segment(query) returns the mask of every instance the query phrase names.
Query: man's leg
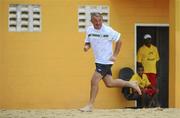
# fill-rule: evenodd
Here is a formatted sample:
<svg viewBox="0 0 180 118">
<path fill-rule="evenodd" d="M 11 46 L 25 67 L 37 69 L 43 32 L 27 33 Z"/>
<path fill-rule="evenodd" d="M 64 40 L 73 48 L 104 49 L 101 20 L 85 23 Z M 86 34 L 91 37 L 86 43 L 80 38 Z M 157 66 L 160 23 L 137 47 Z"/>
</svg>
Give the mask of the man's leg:
<svg viewBox="0 0 180 118">
<path fill-rule="evenodd" d="M 158 94 L 154 94 L 152 98 L 154 102 L 154 107 L 160 107 L 160 104 L 158 98 Z"/>
<path fill-rule="evenodd" d="M 145 99 L 144 97 L 145 103 L 145 108 L 150 108 L 151 103 L 152 99 L 152 96 L 149 95 L 145 93 Z"/>
<path fill-rule="evenodd" d="M 136 90 L 140 96 L 142 94 L 140 89 L 137 83 L 136 82 L 126 81 L 125 81 L 121 79 L 112 79 L 112 76 L 108 74 L 103 78 L 103 80 L 104 82 L 107 87 L 130 87 Z"/>
<path fill-rule="evenodd" d="M 93 104 L 95 101 L 96 95 L 97 97 L 98 90 L 98 86 L 99 82 L 102 78 L 103 77 L 100 73 L 96 72 L 94 72 L 91 82 L 91 83 L 90 98 L 88 104 L 84 107 L 79 110 L 86 112 L 91 112 L 93 108 Z"/>
</svg>

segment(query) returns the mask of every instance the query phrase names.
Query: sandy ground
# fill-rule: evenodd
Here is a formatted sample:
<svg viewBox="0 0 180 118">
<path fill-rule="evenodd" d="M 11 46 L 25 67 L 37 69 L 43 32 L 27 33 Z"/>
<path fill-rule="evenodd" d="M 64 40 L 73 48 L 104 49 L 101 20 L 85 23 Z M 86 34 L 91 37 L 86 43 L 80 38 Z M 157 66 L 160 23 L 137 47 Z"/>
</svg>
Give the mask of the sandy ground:
<svg viewBox="0 0 180 118">
<path fill-rule="evenodd" d="M 154 108 L 152 109 L 105 109 L 107 110 L 101 109 L 96 109 L 92 112 L 81 112 L 75 109 L 65 110 L 61 109 L 55 110 L 2 110 L 1 108 L 0 113 L 0 118 L 180 118 L 180 109 L 172 109 L 174 108 L 166 109 L 162 109 Z"/>
</svg>

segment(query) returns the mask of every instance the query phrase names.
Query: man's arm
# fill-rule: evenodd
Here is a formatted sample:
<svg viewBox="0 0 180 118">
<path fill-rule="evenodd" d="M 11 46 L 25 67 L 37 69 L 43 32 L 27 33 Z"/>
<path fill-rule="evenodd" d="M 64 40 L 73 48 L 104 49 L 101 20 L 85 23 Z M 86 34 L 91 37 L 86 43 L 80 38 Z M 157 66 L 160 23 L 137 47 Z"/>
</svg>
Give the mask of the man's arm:
<svg viewBox="0 0 180 118">
<path fill-rule="evenodd" d="M 110 60 L 114 62 L 115 62 L 118 55 L 119 54 L 122 43 L 122 41 L 120 40 L 118 40 L 115 45 L 114 53 L 113 54 Z"/>
<path fill-rule="evenodd" d="M 84 46 L 84 52 L 87 52 L 90 48 L 91 46 L 89 42 L 86 42 Z"/>
</svg>

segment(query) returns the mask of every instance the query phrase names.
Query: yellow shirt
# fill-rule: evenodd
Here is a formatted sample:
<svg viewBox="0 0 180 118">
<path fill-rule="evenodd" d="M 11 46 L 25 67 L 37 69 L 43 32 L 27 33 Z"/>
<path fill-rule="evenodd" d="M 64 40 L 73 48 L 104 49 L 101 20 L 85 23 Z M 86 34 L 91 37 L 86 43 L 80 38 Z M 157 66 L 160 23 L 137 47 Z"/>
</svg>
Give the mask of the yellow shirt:
<svg viewBox="0 0 180 118">
<path fill-rule="evenodd" d="M 137 81 L 140 88 L 144 88 L 149 86 L 151 84 L 148 79 L 145 73 L 144 75 L 143 73 L 142 78 L 136 73 L 137 74 L 135 74 L 131 77 L 130 81 Z"/>
<path fill-rule="evenodd" d="M 155 73 L 156 75 L 156 63 L 159 59 L 159 56 L 157 48 L 155 46 L 151 45 L 150 48 L 144 45 L 138 50 L 137 61 L 141 63 L 142 63 L 142 64 L 144 67 L 144 72 L 147 73 Z"/>
</svg>

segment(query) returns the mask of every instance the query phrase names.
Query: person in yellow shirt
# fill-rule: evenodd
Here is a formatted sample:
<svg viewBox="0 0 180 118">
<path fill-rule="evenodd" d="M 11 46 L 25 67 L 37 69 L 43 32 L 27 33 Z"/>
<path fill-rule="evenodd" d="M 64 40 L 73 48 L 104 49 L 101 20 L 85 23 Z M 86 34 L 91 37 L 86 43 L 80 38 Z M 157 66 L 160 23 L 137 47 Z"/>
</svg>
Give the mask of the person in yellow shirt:
<svg viewBox="0 0 180 118">
<path fill-rule="evenodd" d="M 148 79 L 146 75 L 147 74 L 142 73 L 144 72 L 143 66 L 139 66 L 137 72 L 138 73 L 136 73 L 131 77 L 130 81 L 136 81 L 138 84 L 141 90 L 142 90 L 150 86 L 151 86 L 151 84 Z"/>
<path fill-rule="evenodd" d="M 157 48 L 158 47 L 153 46 L 151 42 L 152 38 L 150 34 L 145 34 L 144 37 L 144 44 L 143 46 L 139 48 L 137 57 L 138 65 L 141 65 L 141 63 L 144 67 L 144 72 L 147 76 L 152 85 L 152 86 L 156 88 L 157 86 L 157 62 L 160 60 L 159 55 Z"/>
<path fill-rule="evenodd" d="M 156 91 L 153 87 L 152 87 L 150 82 L 146 75 L 145 73 L 144 75 L 144 67 L 141 65 L 139 65 L 137 69 L 137 73 L 136 73 L 131 77 L 130 81 L 136 81 L 141 90 L 142 94 L 141 98 L 140 96 L 138 100 L 139 102 L 139 99 L 141 103 L 141 107 L 149 107 L 149 104 L 153 97 L 154 95 L 155 97 Z M 132 93 L 136 95 L 136 93 L 134 92 Z"/>
</svg>

